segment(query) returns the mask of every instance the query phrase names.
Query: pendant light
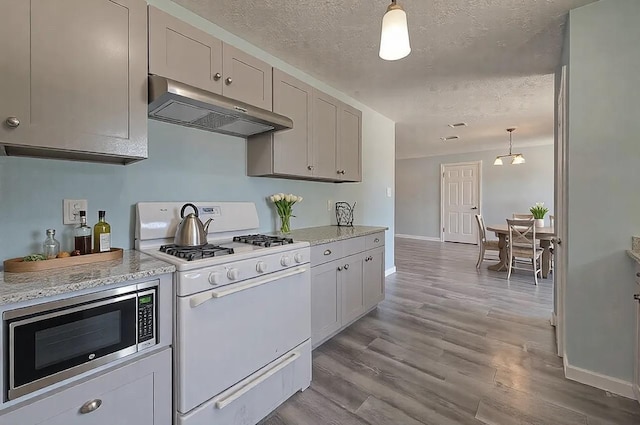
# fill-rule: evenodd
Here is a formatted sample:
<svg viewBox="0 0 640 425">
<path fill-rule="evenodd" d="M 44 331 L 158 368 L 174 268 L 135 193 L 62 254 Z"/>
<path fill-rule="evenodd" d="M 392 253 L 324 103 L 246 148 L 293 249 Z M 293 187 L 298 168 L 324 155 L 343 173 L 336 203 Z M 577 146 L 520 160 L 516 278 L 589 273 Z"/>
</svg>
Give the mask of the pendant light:
<svg viewBox="0 0 640 425">
<path fill-rule="evenodd" d="M 503 155 L 497 156 L 493 164 L 492 165 L 499 166 L 503 165 L 503 158 L 511 158 L 511 164 L 514 165 L 524 164 L 526 162 L 524 157 L 521 153 L 515 154 L 512 153 L 512 134 L 517 128 L 509 128 L 505 130 L 509 132 L 509 155 Z"/>
<path fill-rule="evenodd" d="M 388 7 L 382 21 L 381 38 L 379 54 L 380 58 L 391 61 L 401 59 L 409 55 L 411 51 L 408 30 L 406 13 L 401 6 L 396 4 L 396 0 L 392 0 L 391 4 Z"/>
</svg>

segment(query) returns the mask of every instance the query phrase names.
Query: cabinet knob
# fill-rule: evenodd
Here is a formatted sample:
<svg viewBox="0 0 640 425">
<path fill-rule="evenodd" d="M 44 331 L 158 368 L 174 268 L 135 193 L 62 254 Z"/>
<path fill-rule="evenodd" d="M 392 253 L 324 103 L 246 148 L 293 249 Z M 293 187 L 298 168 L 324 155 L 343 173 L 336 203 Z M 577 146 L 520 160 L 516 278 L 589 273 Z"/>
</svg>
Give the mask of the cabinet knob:
<svg viewBox="0 0 640 425">
<path fill-rule="evenodd" d="M 227 77 L 225 80 L 225 83 L 228 85 L 232 84 L 233 81 L 231 77 Z"/>
<path fill-rule="evenodd" d="M 5 122 L 6 122 L 7 126 L 11 128 L 15 128 L 19 126 L 20 124 L 20 122 L 18 118 L 16 117 L 8 117 Z"/>
<path fill-rule="evenodd" d="M 327 256 L 327 255 L 331 255 L 332 251 L 329 249 L 328 249 L 324 251 L 324 255 Z"/>
<path fill-rule="evenodd" d="M 339 271 L 342 271 L 344 269 L 342 268 L 344 267 L 341 266 L 337 267 L 338 272 Z"/>
<path fill-rule="evenodd" d="M 344 175 L 345 174 L 345 170 L 341 170 L 340 174 Z"/>
<path fill-rule="evenodd" d="M 637 272 L 636 275 L 636 277 L 640 278 L 640 272 Z"/>
<path fill-rule="evenodd" d="M 640 303 L 640 294 L 634 294 L 634 300 L 639 301 Z"/>
<path fill-rule="evenodd" d="M 312 165 L 308 165 L 307 168 L 309 170 L 313 170 L 314 168 L 314 166 Z"/>
<path fill-rule="evenodd" d="M 374 243 L 379 243 L 380 242 L 379 238 L 375 238 L 374 241 Z"/>
<path fill-rule="evenodd" d="M 349 268 L 349 264 L 345 264 L 344 267 L 345 270 L 348 270 Z"/>
<path fill-rule="evenodd" d="M 222 75 L 219 73 L 215 73 L 213 77 L 214 81 L 219 81 L 221 79 Z"/>
<path fill-rule="evenodd" d="M 90 401 L 89 401 L 84 404 L 80 407 L 79 411 L 81 414 L 85 414 L 90 413 L 96 410 L 101 406 L 102 402 L 103 401 L 99 399 L 95 399 Z"/>
</svg>

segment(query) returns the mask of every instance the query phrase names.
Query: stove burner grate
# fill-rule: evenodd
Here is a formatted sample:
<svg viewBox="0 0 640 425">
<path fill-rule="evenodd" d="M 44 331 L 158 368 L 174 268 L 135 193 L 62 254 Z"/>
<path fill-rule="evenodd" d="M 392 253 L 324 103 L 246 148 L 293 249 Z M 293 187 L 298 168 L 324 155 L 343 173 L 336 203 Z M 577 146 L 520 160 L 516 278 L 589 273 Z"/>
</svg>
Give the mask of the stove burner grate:
<svg viewBox="0 0 640 425">
<path fill-rule="evenodd" d="M 294 243 L 294 240 L 292 238 L 288 238 L 276 236 L 271 236 L 259 234 L 254 234 L 250 235 L 237 236 L 233 237 L 233 241 L 255 245 L 265 247 L 285 245 Z"/>
<path fill-rule="evenodd" d="M 233 248 L 227 248 L 211 244 L 195 247 L 190 247 L 180 246 L 173 244 L 168 245 L 164 245 L 160 247 L 160 251 L 179 258 L 189 261 L 226 255 L 233 254 L 234 252 Z"/>
</svg>

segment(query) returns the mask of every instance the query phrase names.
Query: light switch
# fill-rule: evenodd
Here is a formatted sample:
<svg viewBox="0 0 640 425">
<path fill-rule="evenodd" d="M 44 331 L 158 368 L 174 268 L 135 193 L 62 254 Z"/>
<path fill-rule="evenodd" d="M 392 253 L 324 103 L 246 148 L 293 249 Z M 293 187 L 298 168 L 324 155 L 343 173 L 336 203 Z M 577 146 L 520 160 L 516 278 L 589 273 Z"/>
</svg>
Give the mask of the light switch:
<svg viewBox="0 0 640 425">
<path fill-rule="evenodd" d="M 392 197 L 392 189 L 391 187 L 387 187 L 386 190 L 386 196 L 388 197 Z"/>
</svg>

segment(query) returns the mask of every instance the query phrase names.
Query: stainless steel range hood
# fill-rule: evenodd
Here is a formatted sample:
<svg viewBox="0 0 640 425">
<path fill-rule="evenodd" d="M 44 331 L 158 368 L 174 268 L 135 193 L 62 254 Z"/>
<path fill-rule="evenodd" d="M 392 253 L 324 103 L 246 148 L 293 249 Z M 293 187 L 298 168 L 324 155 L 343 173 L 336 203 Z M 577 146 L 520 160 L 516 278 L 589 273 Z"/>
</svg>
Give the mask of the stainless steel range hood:
<svg viewBox="0 0 640 425">
<path fill-rule="evenodd" d="M 293 123 L 290 118 L 213 93 L 156 75 L 149 75 L 149 105 L 148 109 L 150 118 L 176 124 L 234 136 L 247 137 L 258 134 L 293 128 Z"/>
</svg>

